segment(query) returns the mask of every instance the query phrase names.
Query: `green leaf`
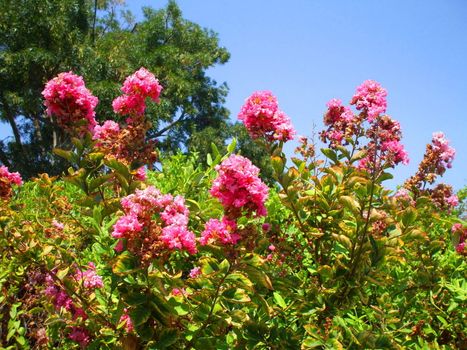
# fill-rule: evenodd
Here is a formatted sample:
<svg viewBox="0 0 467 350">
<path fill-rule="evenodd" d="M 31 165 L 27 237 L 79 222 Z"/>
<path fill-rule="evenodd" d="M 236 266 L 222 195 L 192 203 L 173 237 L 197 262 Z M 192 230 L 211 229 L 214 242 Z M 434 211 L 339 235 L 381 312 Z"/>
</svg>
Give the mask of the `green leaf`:
<svg viewBox="0 0 467 350">
<path fill-rule="evenodd" d="M 224 259 L 219 265 L 219 270 L 222 272 L 226 273 L 228 272 L 230 268 L 230 264 L 228 260 L 226 259 Z"/>
<path fill-rule="evenodd" d="M 342 196 L 339 198 L 339 202 L 347 208 L 355 215 L 359 213 L 360 209 L 360 205 L 357 201 L 357 200 L 350 196 Z"/>
<path fill-rule="evenodd" d="M 368 152 L 365 150 L 361 150 L 357 152 L 357 153 L 353 155 L 350 161 L 352 163 L 359 160 L 364 158 L 367 154 Z"/>
<path fill-rule="evenodd" d="M 283 157 L 276 156 L 272 156 L 271 159 L 272 165 L 275 172 L 278 175 L 282 174 L 284 170 L 285 166 L 285 159 L 281 158 Z"/>
<path fill-rule="evenodd" d="M 65 159 L 70 162 L 72 162 L 73 157 L 73 153 L 71 151 L 67 151 L 62 149 L 56 148 L 54 148 L 53 151 L 53 153 L 60 157 Z"/>
<path fill-rule="evenodd" d="M 151 309 L 145 304 L 141 304 L 143 305 L 139 305 L 135 308 L 130 311 L 130 316 L 132 321 L 135 326 L 138 326 L 146 322 L 149 318 L 151 314 Z"/>
<path fill-rule="evenodd" d="M 229 282 L 231 282 L 235 283 L 237 287 L 251 289 L 252 285 L 253 287 L 253 282 L 246 276 L 242 273 L 238 271 L 228 275 L 225 280 Z"/>
<path fill-rule="evenodd" d="M 177 342 L 178 338 L 178 331 L 175 329 L 167 328 L 163 328 L 160 333 L 159 340 L 156 344 L 156 348 L 159 349 L 164 349 L 172 345 Z"/>
<path fill-rule="evenodd" d="M 148 301 L 148 297 L 147 295 L 137 291 L 136 292 L 125 296 L 125 302 L 129 304 L 127 305 L 134 306 L 144 304 Z"/>
<path fill-rule="evenodd" d="M 274 300 L 276 304 L 277 305 L 283 309 L 285 309 L 287 306 L 283 298 L 278 292 L 274 292 L 273 295 Z"/>
<path fill-rule="evenodd" d="M 90 181 L 88 186 L 89 192 L 93 192 L 94 191 L 103 184 L 109 181 L 113 176 L 113 174 L 106 174 L 101 176 L 100 176 L 97 178 L 93 179 Z"/>
<path fill-rule="evenodd" d="M 335 163 L 338 163 L 339 161 L 337 155 L 335 151 L 329 148 L 325 148 L 321 149 L 321 151 L 324 155 Z"/>
<path fill-rule="evenodd" d="M 200 262 L 201 268 L 202 273 L 206 275 L 210 274 L 219 270 L 219 265 L 216 260 L 216 259 L 209 257 L 204 257 L 202 258 L 201 258 L 199 262 Z"/>
<path fill-rule="evenodd" d="M 247 274 L 251 281 L 255 283 L 257 285 L 259 285 L 266 288 L 270 290 L 274 290 L 273 289 L 272 283 L 268 275 L 261 269 L 259 269 L 255 267 L 247 265 L 242 270 Z"/>
<path fill-rule="evenodd" d="M 63 278 L 68 274 L 69 268 L 69 267 L 59 270 L 56 274 L 56 276 L 59 280 L 63 280 Z"/>
<path fill-rule="evenodd" d="M 321 347 L 325 344 L 322 341 L 314 339 L 315 338 L 306 338 L 303 342 L 301 348 L 302 349 L 311 349 Z"/>
<path fill-rule="evenodd" d="M 185 304 L 180 304 L 176 306 L 174 306 L 174 309 L 177 315 L 179 316 L 183 316 L 188 314 L 189 312 L 189 307 Z"/>
<path fill-rule="evenodd" d="M 235 150 L 237 143 L 237 139 L 234 137 L 231 142 L 227 147 L 227 150 L 229 154 L 235 151 Z"/>
<path fill-rule="evenodd" d="M 211 146 L 212 154 L 215 160 L 216 159 L 219 157 L 220 157 L 220 153 L 215 143 L 211 143 Z"/>
<path fill-rule="evenodd" d="M 250 302 L 251 300 L 247 293 L 242 289 L 233 287 L 225 290 L 222 295 L 226 298 L 233 301 L 241 303 Z"/>
<path fill-rule="evenodd" d="M 119 174 L 125 178 L 127 180 L 129 180 L 131 176 L 131 174 L 128 168 L 125 164 L 118 161 L 114 159 L 110 159 L 105 162 L 106 165 L 117 172 Z"/>
<path fill-rule="evenodd" d="M 393 179 L 393 175 L 389 173 L 385 172 L 384 172 L 377 178 L 376 182 L 381 183 L 384 181 L 388 180 Z"/>
<path fill-rule="evenodd" d="M 49 255 L 49 253 L 56 247 L 54 247 L 50 245 L 46 246 L 45 246 L 41 254 L 41 258 L 42 257 Z"/>
<path fill-rule="evenodd" d="M 113 263 L 112 270 L 113 272 L 118 275 L 122 275 L 130 273 L 133 270 L 134 266 L 134 259 L 130 252 L 126 251 L 117 256 L 117 257 L 114 264 Z"/>
<path fill-rule="evenodd" d="M 414 208 L 410 207 L 409 207 L 403 212 L 402 217 L 402 222 L 404 225 L 406 227 L 414 223 L 418 215 L 417 216 L 417 212 Z"/>
</svg>

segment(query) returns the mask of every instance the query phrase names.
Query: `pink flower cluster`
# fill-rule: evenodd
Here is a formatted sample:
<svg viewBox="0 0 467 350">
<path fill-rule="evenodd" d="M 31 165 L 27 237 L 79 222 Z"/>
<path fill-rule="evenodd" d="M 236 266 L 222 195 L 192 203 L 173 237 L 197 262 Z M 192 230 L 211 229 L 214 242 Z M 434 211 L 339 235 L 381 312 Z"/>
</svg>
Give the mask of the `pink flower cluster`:
<svg viewBox="0 0 467 350">
<path fill-rule="evenodd" d="M 368 121 L 371 122 L 386 111 L 387 103 L 386 98 L 387 92 L 378 82 L 371 80 L 365 80 L 361 85 L 357 87 L 357 90 L 354 96 L 352 97 L 351 104 L 356 106 L 356 110 L 362 110 L 366 113 Z"/>
<path fill-rule="evenodd" d="M 449 140 L 446 139 L 444 133 L 440 132 L 434 132 L 432 140 L 433 150 L 439 154 L 439 162 L 441 167 L 448 168 L 452 168 L 452 162 L 454 158 L 455 154 L 455 149 L 449 146 Z"/>
<path fill-rule="evenodd" d="M 8 181 L 13 184 L 20 186 L 23 184 L 21 176 L 18 172 L 9 172 L 9 169 L 5 166 L 0 166 L 0 178 L 6 179 Z"/>
<path fill-rule="evenodd" d="M 69 339 L 70 339 L 78 343 L 83 348 L 84 348 L 88 345 L 91 340 L 90 334 L 89 333 L 87 329 L 83 327 L 73 326 L 69 335 L 68 334 Z"/>
<path fill-rule="evenodd" d="M 95 126 L 93 135 L 93 139 L 96 140 L 100 140 L 100 142 L 106 142 L 104 141 L 110 142 L 114 141 L 118 136 L 120 132 L 120 128 L 119 124 L 111 120 L 106 120 L 103 124 L 102 126 L 98 125 Z"/>
<path fill-rule="evenodd" d="M 189 276 L 191 278 L 195 278 L 199 277 L 202 273 L 202 272 L 200 267 L 195 267 L 190 271 Z"/>
<path fill-rule="evenodd" d="M 410 192 L 405 188 L 401 188 L 397 190 L 393 197 L 396 199 L 404 201 L 412 201 L 412 197 L 410 196 Z"/>
<path fill-rule="evenodd" d="M 242 210 L 246 211 L 248 215 L 254 212 L 259 216 L 266 216 L 267 212 L 264 204 L 268 196 L 268 187 L 263 183 L 259 177 L 259 169 L 252 164 L 250 160 L 239 155 L 232 155 L 215 168 L 218 172 L 218 177 L 214 180 L 213 185 L 210 191 L 211 195 L 219 199 L 225 210 L 228 217 L 234 219 L 240 217 Z"/>
<path fill-rule="evenodd" d="M 0 199 L 6 199 L 10 198 L 12 191 L 12 184 L 20 186 L 23 184 L 21 176 L 18 172 L 10 172 L 6 166 L 0 166 Z"/>
<path fill-rule="evenodd" d="M 200 245 L 206 245 L 214 243 L 219 242 L 224 245 L 231 244 L 236 244 L 241 237 L 235 231 L 237 227 L 235 220 L 230 220 L 225 217 L 221 221 L 217 219 L 211 219 L 205 224 L 205 228 L 201 235 L 200 240 Z"/>
<path fill-rule="evenodd" d="M 455 238 L 454 240 L 456 243 L 455 248 L 457 253 L 461 254 L 462 255 L 467 255 L 467 226 L 465 229 L 462 224 L 458 223 L 457 223 L 452 226 L 451 231 Z"/>
<path fill-rule="evenodd" d="M 459 204 L 459 200 L 457 196 L 458 195 L 453 194 L 445 198 L 446 203 L 450 206 L 453 207 L 457 206 Z"/>
<path fill-rule="evenodd" d="M 46 284 L 47 286 L 44 292 L 46 296 L 50 298 L 56 310 L 61 310 L 62 308 L 71 313 L 73 320 L 80 318 L 84 320 L 87 319 L 87 315 L 83 309 L 76 306 L 73 301 L 67 293 L 62 287 L 56 285 L 52 276 L 50 274 L 46 276 Z"/>
<path fill-rule="evenodd" d="M 88 289 L 92 289 L 101 288 L 103 287 L 103 283 L 102 278 L 98 275 L 97 274 L 95 270 L 96 268 L 94 263 L 90 262 L 88 265 L 89 267 L 90 268 L 84 271 L 78 270 L 77 271 L 74 276 L 74 279 L 85 288 Z"/>
<path fill-rule="evenodd" d="M 145 99 L 149 97 L 149 98 L 158 103 L 162 87 L 153 74 L 146 69 L 142 67 L 132 75 L 126 78 L 122 88 L 124 95 L 117 97 L 113 102 L 113 108 L 115 113 L 122 115 L 128 115 L 132 116 L 126 121 L 131 121 L 131 117 L 135 117 L 141 116 L 144 112 L 146 107 L 145 103 Z"/>
<path fill-rule="evenodd" d="M 386 115 L 375 120 L 367 131 L 366 135 L 370 141 L 367 146 L 368 155 L 360 161 L 359 168 L 365 169 L 369 170 L 375 166 L 374 161 L 376 160 L 377 164 L 393 167 L 400 163 L 407 165 L 409 161 L 408 155 L 404 147 L 400 142 L 402 137 L 401 129 L 399 123 Z M 379 149 L 377 149 L 377 145 L 379 145 Z"/>
<path fill-rule="evenodd" d="M 87 130 L 92 131 L 96 123 L 94 110 L 98 102 L 98 98 L 92 95 L 90 91 L 86 88 L 82 77 L 75 75 L 71 71 L 62 73 L 48 82 L 42 92 L 44 97 L 48 115 L 54 115 L 59 126 L 65 130 L 72 133 L 81 133 Z"/>
<path fill-rule="evenodd" d="M 423 189 L 426 183 L 434 183 L 437 177 L 443 175 L 447 169 L 452 167 L 452 162 L 455 155 L 455 149 L 449 146 L 449 142 L 441 131 L 433 133 L 432 142 L 426 145 L 426 150 L 423 159 L 419 165 L 416 174 L 407 180 L 404 186 L 411 190 L 413 192 L 417 192 Z M 448 192 L 443 190 L 436 194 L 437 200 L 445 203 L 448 198 L 448 205 L 455 206 L 456 200 L 454 197 L 450 198 L 452 194 L 450 189 Z"/>
<path fill-rule="evenodd" d="M 331 147 L 335 147 L 342 144 L 343 139 L 352 136 L 355 132 L 356 121 L 353 113 L 348 106 L 342 106 L 342 101 L 338 99 L 332 99 L 327 104 L 328 109 L 324 117 L 324 124 L 329 128 L 326 130 L 321 132 L 320 136 L 323 142 L 330 141 Z"/>
<path fill-rule="evenodd" d="M 295 132 L 290 120 L 286 114 L 283 111 L 279 110 L 277 99 L 270 91 L 258 91 L 253 93 L 250 97 L 246 99 L 245 103 L 242 107 L 238 117 L 243 122 L 251 137 L 255 139 L 261 137 L 265 137 L 268 141 L 273 142 L 274 140 L 285 141 L 293 139 Z"/>
<path fill-rule="evenodd" d="M 128 313 L 128 309 L 126 308 L 123 309 L 123 313 L 121 316 L 119 320 L 119 323 L 124 323 L 124 327 L 127 333 L 131 333 L 134 329 L 134 326 L 132 321 Z"/>
<path fill-rule="evenodd" d="M 185 205 L 184 198 L 180 196 L 173 197 L 171 194 L 162 195 L 160 191 L 152 186 L 150 186 L 143 190 L 138 190 L 133 194 L 123 198 L 121 202 L 125 215 L 121 217 L 116 223 L 112 234 L 113 238 L 125 238 L 131 241 L 139 239 L 143 233 L 151 236 L 153 241 L 161 241 L 167 249 L 182 249 L 187 251 L 191 254 L 197 253 L 196 246 L 195 235 L 187 229 L 189 211 Z M 162 232 L 160 233 L 146 232 L 152 227 L 160 227 L 161 223 L 163 225 Z M 155 224 L 152 219 L 154 214 L 158 214 L 161 221 L 160 224 Z"/>
</svg>

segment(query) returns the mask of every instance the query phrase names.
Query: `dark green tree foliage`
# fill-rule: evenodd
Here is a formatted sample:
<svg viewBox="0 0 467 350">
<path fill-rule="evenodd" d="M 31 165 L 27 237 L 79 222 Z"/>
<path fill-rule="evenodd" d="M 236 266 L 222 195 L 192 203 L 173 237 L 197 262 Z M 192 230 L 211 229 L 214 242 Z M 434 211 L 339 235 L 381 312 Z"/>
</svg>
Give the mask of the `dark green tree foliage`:
<svg viewBox="0 0 467 350">
<path fill-rule="evenodd" d="M 60 71 L 73 69 L 79 66 L 86 56 L 83 45 L 89 32 L 89 6 L 83 1 L 44 1 L 24 0 L 20 1 L 6 0 L 0 3 L 0 119 L 10 124 L 15 140 L 0 143 L 1 161 L 28 176 L 40 171 L 50 170 L 49 166 L 52 160 L 47 154 L 53 143 L 52 131 L 53 125 L 45 118 L 40 94 L 46 81 Z"/>
<path fill-rule="evenodd" d="M 151 105 L 148 110 L 148 116 L 153 126 L 148 137 L 159 139 L 159 147 L 166 151 L 186 148 L 208 132 L 215 135 L 210 139 L 222 145 L 227 136 L 224 131 L 228 124 L 228 110 L 222 106 L 228 89 L 225 84 L 219 85 L 205 74 L 208 68 L 227 61 L 230 55 L 225 48 L 220 47 L 216 34 L 184 19 L 178 6 L 171 0 L 163 10 L 144 9 L 144 21 L 134 24 L 130 12 L 122 12 L 119 0 L 102 1 L 82 0 L 48 0 L 40 1 L 26 0 L 14 1 L 5 0 L 0 3 L 0 119 L 10 125 L 14 137 L 0 142 L 0 161 L 15 171 L 20 171 L 25 178 L 44 172 L 57 175 L 66 166 L 50 156 L 51 148 L 64 145 L 69 141 L 45 114 L 41 92 L 46 82 L 61 72 L 70 70 L 84 77 L 87 85 L 100 101 L 97 110 L 97 120 L 117 119 L 116 115 L 109 113 L 112 100 L 120 94 L 120 87 L 125 77 L 144 66 L 157 76 L 164 87 L 160 105 Z"/>
</svg>

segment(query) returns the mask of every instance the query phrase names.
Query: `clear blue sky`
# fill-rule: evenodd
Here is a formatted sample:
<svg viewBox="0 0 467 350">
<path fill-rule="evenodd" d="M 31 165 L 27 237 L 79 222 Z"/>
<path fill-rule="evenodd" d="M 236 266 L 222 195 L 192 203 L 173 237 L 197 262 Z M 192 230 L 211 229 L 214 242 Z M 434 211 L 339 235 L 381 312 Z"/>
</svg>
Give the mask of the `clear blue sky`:
<svg viewBox="0 0 467 350">
<path fill-rule="evenodd" d="M 453 168 L 446 173 L 443 180 L 458 189 L 467 184 L 467 47 L 467 0 L 438 1 L 424 0 L 341 1 L 333 0 L 296 0 L 288 2 L 277 0 L 238 0 L 179 0 L 178 4 L 186 18 L 218 33 L 221 45 L 229 50 L 232 58 L 226 65 L 209 70 L 209 74 L 218 82 L 227 82 L 230 89 L 226 104 L 235 119 L 244 100 L 255 90 L 270 89 L 278 98 L 281 107 L 291 118 L 299 135 L 310 135 L 314 123 L 320 131 L 326 102 L 334 96 L 348 102 L 359 84 L 367 79 L 378 80 L 388 91 L 388 113 L 401 123 L 404 136 L 403 141 L 409 153 L 410 165 L 396 167 L 396 180 L 393 184 L 402 182 L 414 172 L 434 131 L 443 131 L 457 151 Z M 163 7 L 166 1 L 127 0 L 128 7 L 141 19 L 141 6 Z"/>
</svg>

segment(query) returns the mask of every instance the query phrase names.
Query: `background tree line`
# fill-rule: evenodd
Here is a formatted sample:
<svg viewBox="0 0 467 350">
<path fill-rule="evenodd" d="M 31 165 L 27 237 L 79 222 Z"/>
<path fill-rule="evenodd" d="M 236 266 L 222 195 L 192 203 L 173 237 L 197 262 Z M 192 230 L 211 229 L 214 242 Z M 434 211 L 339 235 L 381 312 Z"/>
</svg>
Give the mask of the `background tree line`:
<svg viewBox="0 0 467 350">
<path fill-rule="evenodd" d="M 121 94 L 120 87 L 125 77 L 144 66 L 156 75 L 164 88 L 161 103 L 149 106 L 148 117 L 153 125 L 147 137 L 158 140 L 160 152 L 195 151 L 200 152 L 200 159 L 204 159 L 214 143 L 222 150 L 229 139 L 235 136 L 238 141 L 237 148 L 262 168 L 263 177 L 270 178 L 271 170 L 264 149 L 253 144 L 242 125 L 229 120 L 229 111 L 223 106 L 228 92 L 226 83 L 219 84 L 206 74 L 207 68 L 228 62 L 229 54 L 226 48 L 220 46 L 217 34 L 183 18 L 181 11 L 174 1 L 169 1 L 166 7 L 159 10 L 143 8 L 144 18 L 141 22 L 136 22 L 132 13 L 125 9 L 123 0 L 0 0 L 0 120 L 9 125 L 13 136 L 0 141 L 0 162 L 28 178 L 43 172 L 55 175 L 63 171 L 67 165 L 54 157 L 50 151 L 53 147 L 65 145 L 69 140 L 46 114 L 41 93 L 46 82 L 61 72 L 70 70 L 84 77 L 88 87 L 99 99 L 96 115 L 98 121 L 109 119 L 119 120 L 116 114 L 110 114 L 112 99 Z"/>
</svg>

